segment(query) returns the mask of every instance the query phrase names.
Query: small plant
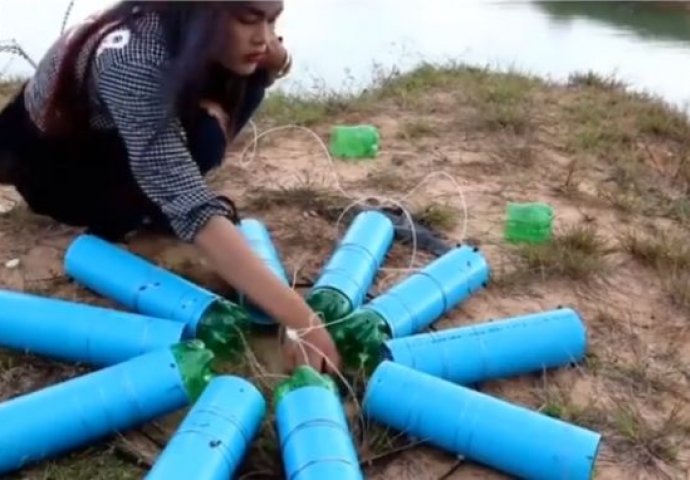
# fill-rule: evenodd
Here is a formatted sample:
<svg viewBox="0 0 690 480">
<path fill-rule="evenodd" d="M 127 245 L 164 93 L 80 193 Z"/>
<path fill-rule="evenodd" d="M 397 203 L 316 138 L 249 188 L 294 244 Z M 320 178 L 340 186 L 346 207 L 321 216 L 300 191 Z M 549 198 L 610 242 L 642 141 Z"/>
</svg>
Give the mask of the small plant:
<svg viewBox="0 0 690 480">
<path fill-rule="evenodd" d="M 646 419 L 644 415 L 634 406 L 634 401 L 617 401 L 615 409 L 611 414 L 610 425 L 615 433 L 609 437 L 615 451 L 627 454 L 640 465 L 654 465 L 654 459 L 658 459 L 673 465 L 677 460 L 678 450 L 678 443 L 674 438 L 682 424 L 678 423 L 678 412 L 674 410 L 660 425 L 654 425 Z"/>
<path fill-rule="evenodd" d="M 448 205 L 436 203 L 432 203 L 419 210 L 414 216 L 420 223 L 432 229 L 446 230 L 447 231 L 452 229 L 459 225 L 461 216 L 461 213 L 455 208 Z"/>
<path fill-rule="evenodd" d="M 246 207 L 257 210 L 269 210 L 274 207 L 289 207 L 298 209 L 305 212 L 314 212 L 328 219 L 337 219 L 341 212 L 351 201 L 341 195 L 307 181 L 290 187 L 274 188 L 262 188 L 256 189 L 248 195 Z"/>
<path fill-rule="evenodd" d="M 669 293 L 672 302 L 677 306 L 687 312 L 690 312 L 690 273 L 686 270 L 679 271 L 677 270 L 673 270 L 664 281 L 665 288 Z"/>
<path fill-rule="evenodd" d="M 547 243 L 543 244 L 520 246 L 518 252 L 528 270 L 543 277 L 561 276 L 575 280 L 586 280 L 603 273 L 605 269 L 604 257 L 607 252 L 604 241 L 597 233 L 592 225 L 576 225 L 566 229 Z"/>
<path fill-rule="evenodd" d="M 395 168 L 386 167 L 373 170 L 367 174 L 365 181 L 365 185 L 370 188 L 378 190 L 387 190 L 402 193 L 413 187 L 413 182 L 404 176 Z"/>
<path fill-rule="evenodd" d="M 634 257 L 635 259 L 648 266 L 664 272 L 670 271 L 680 271 L 690 267 L 690 247 L 685 236 L 676 234 L 669 232 L 660 232 L 654 235 L 647 235 L 631 230 L 623 235 L 621 241 L 624 250 Z"/>
<path fill-rule="evenodd" d="M 612 76 L 604 76 L 592 71 L 588 71 L 583 73 L 574 73 L 569 76 L 568 81 L 568 85 L 572 87 L 582 87 L 593 88 L 605 91 L 621 90 L 626 85 L 621 81 Z"/>
<path fill-rule="evenodd" d="M 406 140 L 413 140 L 428 137 L 434 137 L 438 136 L 438 127 L 429 121 L 425 121 L 420 119 L 408 121 L 401 124 L 397 137 Z"/>
</svg>

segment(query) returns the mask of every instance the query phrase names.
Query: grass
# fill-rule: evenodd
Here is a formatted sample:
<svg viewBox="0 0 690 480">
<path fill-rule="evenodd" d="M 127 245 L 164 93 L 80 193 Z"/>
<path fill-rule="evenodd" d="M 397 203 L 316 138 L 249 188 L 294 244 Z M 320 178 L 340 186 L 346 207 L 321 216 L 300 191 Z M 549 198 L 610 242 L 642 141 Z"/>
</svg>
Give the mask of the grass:
<svg viewBox="0 0 690 480">
<path fill-rule="evenodd" d="M 140 479 L 144 473 L 143 469 L 134 465 L 128 460 L 123 458 L 110 446 L 91 447 L 70 454 L 56 461 L 48 461 L 43 464 L 35 466 L 27 471 L 21 476 L 14 475 L 5 477 L 9 480 L 65 480 L 131 480 Z"/>
<path fill-rule="evenodd" d="M 438 129 L 442 127 L 434 124 L 431 120 L 416 119 L 408 121 L 402 123 L 397 134 L 397 137 L 404 140 L 415 140 L 430 137 L 438 137 Z"/>
<path fill-rule="evenodd" d="M 363 182 L 364 186 L 368 188 L 399 193 L 403 193 L 414 187 L 417 182 L 417 179 L 412 179 L 402 174 L 394 168 L 386 167 L 381 168 L 375 168 L 368 172 Z"/>
<path fill-rule="evenodd" d="M 645 234 L 635 230 L 630 230 L 624 234 L 621 240 L 624 250 L 644 265 L 663 271 L 675 271 L 690 268 L 690 246 L 685 235 L 667 231 L 662 231 L 651 234 Z"/>
<path fill-rule="evenodd" d="M 624 83 L 612 76 L 604 76 L 592 71 L 588 71 L 586 72 L 574 73 L 569 76 L 568 81 L 568 85 L 572 87 L 581 87 L 590 88 L 603 91 L 617 91 L 625 87 Z"/>
<path fill-rule="evenodd" d="M 606 273 L 605 256 L 607 252 L 606 243 L 593 226 L 586 224 L 578 224 L 565 228 L 554 236 L 552 240 L 543 244 L 528 244 L 517 247 L 517 253 L 523 262 L 525 270 L 543 279 L 557 277 L 580 281 L 588 280 Z"/>
<path fill-rule="evenodd" d="M 683 270 L 681 271 L 671 270 L 663 280 L 663 284 L 666 290 L 669 294 L 670 298 L 675 305 L 685 311 L 690 313 L 690 272 Z"/>
<path fill-rule="evenodd" d="M 433 202 L 421 208 L 414 213 L 413 217 L 423 225 L 428 227 L 433 230 L 450 231 L 460 225 L 462 212 L 455 207 L 450 205 Z"/>
<path fill-rule="evenodd" d="M 574 403 L 571 397 L 571 388 L 567 383 L 555 381 L 547 373 L 544 384 L 535 391 L 539 404 L 538 411 L 546 415 L 599 432 L 604 433 L 604 443 L 617 454 L 638 465 L 645 467 L 653 467 L 656 459 L 674 466 L 679 460 L 678 455 L 682 440 L 689 430 L 687 419 L 680 416 L 680 408 L 673 408 L 658 422 L 653 422 L 636 405 L 638 398 L 637 393 L 632 391 L 616 394 L 615 399 L 610 406 L 606 406 L 597 398 L 592 398 L 587 405 Z"/>
<path fill-rule="evenodd" d="M 18 92 L 21 85 L 21 80 L 8 78 L 9 79 L 0 79 L 0 107 L 14 95 Z"/>
<path fill-rule="evenodd" d="M 633 399 L 625 398 L 616 404 L 608 419 L 609 423 L 615 433 L 611 435 L 609 440 L 614 450 L 623 454 L 638 465 L 645 466 L 653 466 L 653 460 L 658 459 L 672 465 L 678 460 L 678 435 L 687 436 L 687 427 L 683 422 L 679 422 L 678 411 L 674 409 L 659 425 L 654 425 L 634 405 Z"/>
<path fill-rule="evenodd" d="M 340 194 L 331 191 L 307 179 L 293 186 L 273 188 L 260 188 L 255 190 L 248 195 L 244 207 L 253 210 L 267 210 L 278 207 L 290 207 L 305 212 L 314 212 L 328 219 L 337 219 L 340 213 L 351 201 Z"/>
<path fill-rule="evenodd" d="M 621 242 L 624 250 L 640 263 L 656 271 L 660 278 L 662 285 L 668 293 L 669 297 L 674 304 L 685 311 L 690 313 L 690 245 L 687 241 L 687 234 L 667 231 L 660 231 L 653 234 L 646 234 L 639 231 L 630 230 L 622 237 Z"/>
<path fill-rule="evenodd" d="M 600 409 L 593 405 L 588 405 L 584 406 L 575 404 L 570 397 L 570 390 L 559 383 L 546 380 L 541 388 L 536 389 L 536 395 L 540 404 L 536 410 L 546 415 L 571 423 L 586 427 L 595 429 L 601 427 L 603 414 Z"/>
</svg>

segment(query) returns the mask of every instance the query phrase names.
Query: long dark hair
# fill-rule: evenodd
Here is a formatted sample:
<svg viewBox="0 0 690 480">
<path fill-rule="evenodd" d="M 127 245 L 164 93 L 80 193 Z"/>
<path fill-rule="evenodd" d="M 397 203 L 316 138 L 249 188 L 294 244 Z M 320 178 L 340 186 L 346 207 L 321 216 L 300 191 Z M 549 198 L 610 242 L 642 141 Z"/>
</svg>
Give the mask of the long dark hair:
<svg viewBox="0 0 690 480">
<path fill-rule="evenodd" d="M 217 101 L 228 113 L 229 120 L 228 131 L 232 130 L 233 119 L 244 95 L 246 79 L 233 74 L 211 61 L 211 55 L 220 46 L 222 21 L 245 2 L 224 1 L 122 1 L 105 11 L 75 32 L 70 38 L 58 70 L 56 83 L 49 100 L 45 121 L 47 133 L 84 132 L 88 124 L 88 104 L 85 93 L 85 85 L 79 81 L 76 65 L 84 47 L 96 34 L 100 39 L 116 28 L 125 25 L 134 28 L 134 21 L 139 16 L 153 13 L 159 15 L 171 60 L 162 78 L 166 79 L 160 92 L 164 104 L 169 106 L 169 115 L 178 114 L 184 120 L 193 120 L 191 116 L 202 96 Z"/>
</svg>

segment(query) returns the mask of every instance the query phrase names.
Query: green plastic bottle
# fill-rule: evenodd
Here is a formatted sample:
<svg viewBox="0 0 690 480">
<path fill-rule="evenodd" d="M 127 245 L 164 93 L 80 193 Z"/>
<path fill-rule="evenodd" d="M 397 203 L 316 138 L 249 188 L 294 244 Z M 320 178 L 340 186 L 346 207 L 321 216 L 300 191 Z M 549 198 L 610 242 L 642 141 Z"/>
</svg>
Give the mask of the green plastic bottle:
<svg viewBox="0 0 690 480">
<path fill-rule="evenodd" d="M 369 373 L 379 363 L 382 344 L 391 336 L 385 320 L 373 311 L 365 309 L 354 310 L 352 303 L 345 295 L 334 289 L 325 287 L 316 289 L 307 296 L 306 301 L 310 308 L 320 316 L 336 344 L 346 369 L 354 371 L 358 371 L 362 369 Z"/>
<path fill-rule="evenodd" d="M 505 236 L 506 240 L 512 243 L 530 243 L 535 244 L 544 243 L 551 240 L 552 236 L 552 228 L 554 213 L 551 206 L 547 204 L 538 202 L 532 203 L 509 203 L 507 207 L 507 214 L 505 226 Z"/>
<path fill-rule="evenodd" d="M 288 379 L 284 380 L 278 384 L 274 392 L 274 404 L 278 405 L 284 396 L 293 391 L 304 387 L 313 386 L 318 386 L 332 391 L 338 395 L 338 390 L 337 386 L 331 377 L 327 375 L 321 374 L 311 367 L 307 365 L 303 365 L 296 368 Z"/>
<path fill-rule="evenodd" d="M 196 339 L 188 341 L 182 342 L 172 346 L 171 349 L 188 395 L 192 404 L 202 394 L 208 384 L 214 376 L 212 365 L 215 357 L 212 351 L 207 348 L 201 340 Z"/>
<path fill-rule="evenodd" d="M 364 124 L 362 125 L 339 125 L 332 127 L 330 138 L 330 148 L 332 155 L 341 158 L 351 159 L 362 158 L 373 158 L 378 154 L 380 146 L 380 134 L 378 129 L 372 125 Z"/>
<path fill-rule="evenodd" d="M 247 309 L 237 304 L 224 299 L 218 299 L 211 304 L 202 317 L 197 327 L 196 338 L 200 339 L 218 358 L 231 361 L 238 360 L 246 350 L 246 341 L 244 337 L 250 330 L 252 323 Z"/>
<path fill-rule="evenodd" d="M 330 331 L 331 324 L 352 313 L 354 307 L 349 298 L 339 291 L 332 288 L 324 287 L 322 288 L 316 288 L 307 295 L 306 302 L 315 313 L 319 314 L 321 318 L 326 324 Z"/>
<path fill-rule="evenodd" d="M 367 374 L 371 373 L 381 361 L 383 344 L 390 338 L 390 332 L 384 319 L 374 311 L 363 308 L 352 313 L 331 327 L 331 333 L 341 356 L 344 367 L 348 370 L 356 372 L 363 371 Z"/>
</svg>

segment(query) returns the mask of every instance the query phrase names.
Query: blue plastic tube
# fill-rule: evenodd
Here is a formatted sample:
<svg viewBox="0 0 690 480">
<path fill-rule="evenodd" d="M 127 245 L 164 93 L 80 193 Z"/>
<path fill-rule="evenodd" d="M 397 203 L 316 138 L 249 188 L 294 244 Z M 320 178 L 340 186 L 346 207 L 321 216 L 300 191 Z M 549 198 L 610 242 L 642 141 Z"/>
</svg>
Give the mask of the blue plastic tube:
<svg viewBox="0 0 690 480">
<path fill-rule="evenodd" d="M 430 325 L 488 283 L 490 275 L 490 269 L 486 260 L 477 248 L 466 246 L 460 246 L 438 258 L 419 271 L 412 274 L 366 304 L 363 309 L 374 312 L 385 321 L 392 337 L 403 337 L 417 333 Z"/>
<path fill-rule="evenodd" d="M 378 270 L 383 263 L 386 255 L 392 245 L 394 237 L 394 225 L 386 215 L 376 211 L 366 211 L 357 215 L 344 236 L 322 270 L 320 275 L 313 287 L 312 291 L 326 288 L 335 290 L 346 297 L 350 301 L 352 310 L 362 304 L 370 287 L 373 283 Z"/>
<path fill-rule="evenodd" d="M 427 442 L 436 447 L 515 477 L 536 480 L 566 479 L 571 480 L 589 480 L 592 476 L 601 438 L 600 434 L 507 402 L 468 388 L 389 361 L 384 361 L 376 369 L 368 384 L 363 403 L 364 414 L 373 420 Z"/>
<path fill-rule="evenodd" d="M 563 308 L 550 311 L 513 317 L 501 320 L 389 340 L 385 345 L 386 356 L 394 362 L 440 378 L 465 385 L 495 379 L 519 375 L 578 362 L 583 359 L 587 348 L 587 330 L 579 315 L 573 309 Z"/>
<path fill-rule="evenodd" d="M 289 480 L 363 480 L 363 476 L 341 401 L 334 392 L 321 386 L 306 386 L 287 393 L 278 403 L 276 409 L 276 419 L 282 454 L 285 478 Z"/>
<path fill-rule="evenodd" d="M 170 348 L 150 352 L 121 363 L 0 403 L 0 474 L 20 469 L 32 463 L 54 457 L 103 439 L 110 435 L 130 429 L 186 406 L 190 402 L 182 374 L 177 365 L 175 356 Z"/>
<path fill-rule="evenodd" d="M 258 220 L 254 219 L 242 219 L 240 223 L 240 228 L 255 254 L 265 262 L 265 263 L 285 285 L 291 285 L 278 252 L 271 238 L 270 233 L 264 224 Z M 277 323 L 263 312 L 259 311 L 256 307 L 249 307 L 243 298 L 241 303 L 247 307 L 250 313 L 251 318 L 255 323 L 263 325 L 271 325 Z"/>
<path fill-rule="evenodd" d="M 190 338 L 194 337 L 198 323 L 207 309 L 219 296 L 126 250 L 92 235 L 80 235 L 69 247 L 65 255 L 64 266 L 67 274 L 80 283 L 97 293 L 141 314 L 182 322 L 186 325 L 185 335 Z"/>
<path fill-rule="evenodd" d="M 266 400 L 253 384 L 243 379 L 233 376 L 217 376 L 210 382 L 170 439 L 146 477 L 147 480 L 186 480 L 190 479 L 203 480 L 226 480 L 233 478 L 251 443 L 257 434 L 266 412 Z"/>
<path fill-rule="evenodd" d="M 181 323 L 57 299 L 4 290 L 0 290 L 0 347 L 11 349 L 64 361 L 82 363 L 100 367 L 115 364 L 154 350 L 171 346 L 181 341 L 184 327 Z"/>
</svg>

